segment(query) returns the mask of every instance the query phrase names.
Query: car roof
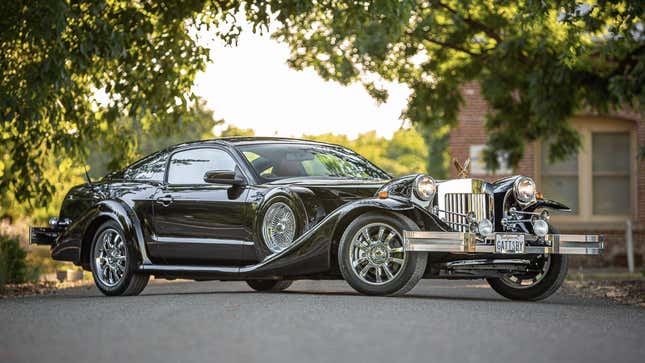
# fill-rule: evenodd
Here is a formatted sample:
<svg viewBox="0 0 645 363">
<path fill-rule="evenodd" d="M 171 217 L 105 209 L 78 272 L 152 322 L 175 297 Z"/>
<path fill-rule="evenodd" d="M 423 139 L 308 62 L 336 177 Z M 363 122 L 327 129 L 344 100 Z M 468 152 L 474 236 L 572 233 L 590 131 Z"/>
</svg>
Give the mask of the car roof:
<svg viewBox="0 0 645 363">
<path fill-rule="evenodd" d="M 260 144 L 269 144 L 273 143 L 290 144 L 299 144 L 322 145 L 338 148 L 347 149 L 346 147 L 340 145 L 312 140 L 294 138 L 278 137 L 225 137 L 219 138 L 193 141 L 175 145 L 168 148 L 168 151 L 187 146 L 212 145 L 221 145 L 236 146 Z"/>
</svg>

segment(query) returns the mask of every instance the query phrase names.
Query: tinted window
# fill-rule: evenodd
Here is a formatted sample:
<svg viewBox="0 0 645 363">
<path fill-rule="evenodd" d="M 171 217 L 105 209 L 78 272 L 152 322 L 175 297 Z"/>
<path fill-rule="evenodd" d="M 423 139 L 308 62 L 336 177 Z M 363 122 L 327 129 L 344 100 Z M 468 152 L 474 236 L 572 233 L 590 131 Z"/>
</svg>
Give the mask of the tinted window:
<svg viewBox="0 0 645 363">
<path fill-rule="evenodd" d="M 152 155 L 134 164 L 126 169 L 124 173 L 124 179 L 133 180 L 163 181 L 167 157 L 167 153 L 161 152 Z"/>
<path fill-rule="evenodd" d="M 275 144 L 262 144 L 244 145 L 238 147 L 258 174 L 266 181 L 295 177 L 316 176 L 320 177 L 343 178 L 389 179 L 389 175 L 365 159 L 350 150 L 338 147 L 310 144 Z"/>
<path fill-rule="evenodd" d="M 172 157 L 170 162 L 168 180 L 168 184 L 205 184 L 203 177 L 207 171 L 218 170 L 235 170 L 236 163 L 228 153 L 222 150 L 211 148 L 205 148 L 201 149 L 193 149 L 175 153 Z"/>
</svg>

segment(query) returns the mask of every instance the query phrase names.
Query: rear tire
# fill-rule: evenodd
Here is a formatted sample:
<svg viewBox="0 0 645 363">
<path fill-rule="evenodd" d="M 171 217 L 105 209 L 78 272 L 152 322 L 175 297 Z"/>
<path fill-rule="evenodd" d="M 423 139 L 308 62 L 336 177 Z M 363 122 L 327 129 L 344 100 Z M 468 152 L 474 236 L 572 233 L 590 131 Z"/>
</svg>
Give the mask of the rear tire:
<svg viewBox="0 0 645 363">
<path fill-rule="evenodd" d="M 427 253 L 403 252 L 403 230 L 409 230 L 414 231 L 419 230 L 418 226 L 410 219 L 402 215 L 383 212 L 372 212 L 361 215 L 348 225 L 341 238 L 338 253 L 339 266 L 342 275 L 352 288 L 363 294 L 380 296 L 393 295 L 402 295 L 414 288 L 425 272 L 427 261 Z"/>
<path fill-rule="evenodd" d="M 283 291 L 290 287 L 293 282 L 290 280 L 246 280 L 247 284 L 253 289 L 257 291 L 264 292 L 278 292 Z"/>
<path fill-rule="evenodd" d="M 150 275 L 138 272 L 138 256 L 130 241 L 126 241 L 124 233 L 119 224 L 114 221 L 108 221 L 99 227 L 93 238 L 90 256 L 90 265 L 96 287 L 106 296 L 132 296 L 139 295 L 147 285 Z"/>
</svg>

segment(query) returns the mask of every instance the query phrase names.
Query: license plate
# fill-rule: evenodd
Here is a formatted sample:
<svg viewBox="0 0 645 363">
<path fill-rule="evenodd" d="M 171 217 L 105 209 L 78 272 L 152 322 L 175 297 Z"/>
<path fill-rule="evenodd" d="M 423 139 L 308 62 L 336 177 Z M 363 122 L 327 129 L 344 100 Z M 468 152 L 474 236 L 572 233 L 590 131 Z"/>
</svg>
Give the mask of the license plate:
<svg viewBox="0 0 645 363">
<path fill-rule="evenodd" d="M 525 249 L 525 242 L 524 235 L 520 234 L 497 234 L 495 240 L 495 247 L 496 253 L 510 254 L 517 253 L 524 253 Z"/>
</svg>

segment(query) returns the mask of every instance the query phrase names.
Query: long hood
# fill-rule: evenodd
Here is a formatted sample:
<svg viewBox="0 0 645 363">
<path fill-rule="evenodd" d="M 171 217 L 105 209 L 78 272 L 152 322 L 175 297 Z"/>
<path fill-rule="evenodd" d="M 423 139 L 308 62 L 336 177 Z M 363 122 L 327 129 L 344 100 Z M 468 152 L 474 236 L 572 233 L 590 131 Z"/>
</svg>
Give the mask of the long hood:
<svg viewBox="0 0 645 363">
<path fill-rule="evenodd" d="M 297 186 L 309 189 L 315 193 L 319 199 L 330 199 L 347 201 L 371 197 L 388 181 L 384 180 L 362 179 L 347 179 L 325 178 L 318 178 L 304 177 L 302 178 L 289 178 L 269 183 L 269 185 L 284 185 Z"/>
</svg>

